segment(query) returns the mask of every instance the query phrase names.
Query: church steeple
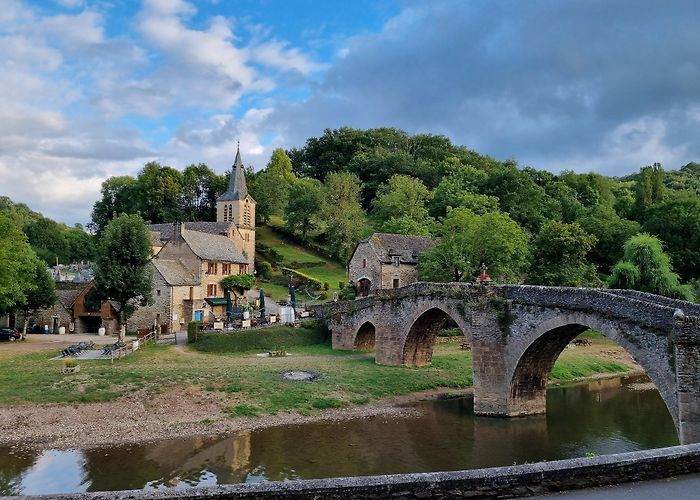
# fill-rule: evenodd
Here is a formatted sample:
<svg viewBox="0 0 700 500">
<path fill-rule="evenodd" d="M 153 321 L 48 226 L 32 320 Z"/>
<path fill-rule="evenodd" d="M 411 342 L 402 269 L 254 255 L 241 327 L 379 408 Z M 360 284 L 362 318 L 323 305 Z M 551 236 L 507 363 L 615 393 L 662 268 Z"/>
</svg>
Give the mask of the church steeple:
<svg viewBox="0 0 700 500">
<path fill-rule="evenodd" d="M 245 177 L 244 167 L 241 159 L 240 150 L 240 146 L 238 145 L 234 163 L 229 182 L 228 189 L 216 201 L 236 201 L 244 199 L 248 197 L 252 200 L 248 192 Z"/>
</svg>

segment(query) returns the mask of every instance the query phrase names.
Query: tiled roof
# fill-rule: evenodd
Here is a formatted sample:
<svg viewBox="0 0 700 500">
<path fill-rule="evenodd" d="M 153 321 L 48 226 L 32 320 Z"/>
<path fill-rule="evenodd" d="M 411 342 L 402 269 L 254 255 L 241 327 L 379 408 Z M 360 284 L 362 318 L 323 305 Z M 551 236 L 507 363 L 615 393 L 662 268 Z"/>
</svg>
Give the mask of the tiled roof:
<svg viewBox="0 0 700 500">
<path fill-rule="evenodd" d="M 82 291 L 82 289 L 58 289 L 56 291 L 59 301 L 64 308 L 70 309 L 75 301 Z"/>
<path fill-rule="evenodd" d="M 236 263 L 248 263 L 248 259 L 243 255 L 241 251 L 234 246 L 232 241 L 228 237 L 195 231 L 183 230 L 182 235 L 184 240 L 198 257 L 205 260 L 231 262 Z"/>
<path fill-rule="evenodd" d="M 200 284 L 199 278 L 186 268 L 180 260 L 170 260 L 154 258 L 152 263 L 168 284 L 175 286 L 180 286 L 185 285 L 194 286 Z"/>
<path fill-rule="evenodd" d="M 227 234 L 229 233 L 233 224 L 232 222 L 183 222 L 184 227 L 186 230 L 218 235 Z M 151 224 L 150 227 L 151 232 L 159 232 L 161 241 L 164 243 L 170 240 L 173 236 L 175 229 L 175 224 L 171 223 L 163 223 L 159 224 Z"/>
<path fill-rule="evenodd" d="M 399 256 L 402 263 L 409 263 L 413 264 L 417 263 L 418 255 L 434 246 L 436 242 L 428 237 L 396 234 L 382 233 L 375 233 L 366 240 L 372 244 L 379 256 L 381 262 L 386 263 L 391 263 L 394 256 Z"/>
</svg>

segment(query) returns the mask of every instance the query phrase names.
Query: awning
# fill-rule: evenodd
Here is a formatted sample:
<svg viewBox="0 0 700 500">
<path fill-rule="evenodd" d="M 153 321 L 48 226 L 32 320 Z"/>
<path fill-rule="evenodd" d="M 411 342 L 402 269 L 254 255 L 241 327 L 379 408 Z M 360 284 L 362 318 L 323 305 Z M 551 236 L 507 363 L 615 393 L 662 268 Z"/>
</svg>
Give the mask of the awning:
<svg viewBox="0 0 700 500">
<path fill-rule="evenodd" d="M 211 297 L 203 299 L 209 304 L 209 305 L 214 306 L 226 305 L 226 299 L 224 298 Z"/>
</svg>

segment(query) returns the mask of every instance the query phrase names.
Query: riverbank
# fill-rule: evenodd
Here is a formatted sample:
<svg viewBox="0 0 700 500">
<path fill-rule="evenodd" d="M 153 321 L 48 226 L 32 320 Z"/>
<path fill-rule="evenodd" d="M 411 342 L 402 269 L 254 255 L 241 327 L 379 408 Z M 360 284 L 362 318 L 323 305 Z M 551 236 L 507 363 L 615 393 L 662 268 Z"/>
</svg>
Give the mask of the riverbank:
<svg viewBox="0 0 700 500">
<path fill-rule="evenodd" d="M 375 365 L 372 353 L 333 352 L 327 344 L 297 347 L 287 358 L 261 358 L 252 353 L 229 355 L 201 353 L 183 346 L 152 346 L 116 363 L 83 361 L 80 374 L 60 376 L 60 363 L 47 361 L 47 351 L 0 357 L 0 421 L 13 423 L 11 431 L 0 434 L 0 445 L 61 448 L 90 448 L 120 444 L 138 443 L 189 436 L 214 436 L 243 430 L 320 420 L 338 420 L 399 415 L 414 411 L 401 405 L 424 398 L 468 393 L 471 385 L 471 355 L 459 348 L 459 341 L 436 345 L 433 366 L 419 369 Z M 593 339 L 593 345 L 565 350 L 552 373 L 553 383 L 563 383 L 586 378 L 635 373 L 640 369 L 622 349 L 604 339 Z M 279 375 L 288 369 L 315 371 L 321 377 L 315 382 L 286 382 Z"/>
</svg>

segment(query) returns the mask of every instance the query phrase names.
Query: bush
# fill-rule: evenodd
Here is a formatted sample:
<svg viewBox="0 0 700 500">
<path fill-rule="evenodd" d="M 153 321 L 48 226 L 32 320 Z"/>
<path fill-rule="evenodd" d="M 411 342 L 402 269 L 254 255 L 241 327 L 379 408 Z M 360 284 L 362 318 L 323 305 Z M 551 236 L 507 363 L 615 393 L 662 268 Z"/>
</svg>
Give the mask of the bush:
<svg viewBox="0 0 700 500">
<path fill-rule="evenodd" d="M 220 353 L 255 351 L 268 351 L 285 350 L 290 347 L 323 343 L 327 339 L 328 331 L 325 325 L 317 323 L 313 328 L 295 328 L 288 326 L 278 326 L 241 332 L 223 333 L 206 333 L 200 336 L 199 341 L 193 346 L 198 350 L 203 352 Z"/>
<path fill-rule="evenodd" d="M 301 328 L 310 330 L 316 328 L 317 324 L 317 321 L 313 320 L 303 320 L 305 321 L 301 321 L 300 326 Z"/>
<path fill-rule="evenodd" d="M 447 328 L 443 329 L 442 329 L 437 332 L 437 336 L 444 337 L 457 337 L 462 336 L 464 335 L 460 328 Z"/>
<path fill-rule="evenodd" d="M 268 262 L 264 261 L 256 262 L 257 271 L 259 279 L 269 280 L 271 279 L 273 270 L 272 265 Z"/>
<path fill-rule="evenodd" d="M 323 285 L 323 289 L 324 291 L 328 291 L 330 288 L 330 284 L 328 282 L 324 282 Z"/>
<path fill-rule="evenodd" d="M 201 337 L 201 321 L 192 321 L 188 323 L 187 331 L 188 339 L 188 343 L 194 343 L 198 341 Z"/>
<path fill-rule="evenodd" d="M 309 291 L 320 291 L 323 287 L 323 283 L 319 280 L 313 277 L 291 268 L 283 268 L 284 272 L 290 275 L 298 282 L 296 286 L 297 289 L 305 288 Z"/>
</svg>

